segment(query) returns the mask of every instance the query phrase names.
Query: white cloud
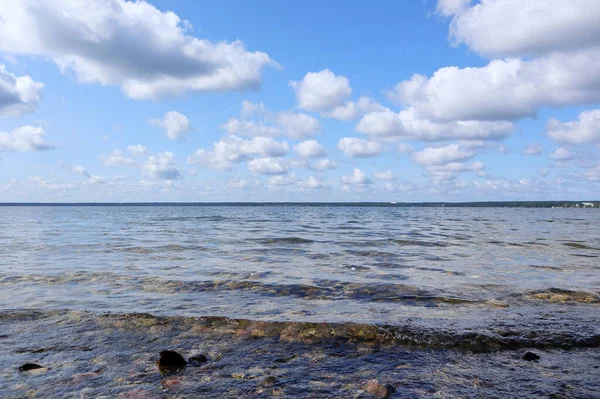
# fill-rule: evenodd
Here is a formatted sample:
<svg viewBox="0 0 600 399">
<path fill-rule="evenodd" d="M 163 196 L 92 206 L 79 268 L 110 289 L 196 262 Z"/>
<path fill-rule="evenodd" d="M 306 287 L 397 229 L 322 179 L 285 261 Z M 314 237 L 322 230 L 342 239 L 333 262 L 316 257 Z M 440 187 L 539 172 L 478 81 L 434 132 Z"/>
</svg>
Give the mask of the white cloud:
<svg viewBox="0 0 600 399">
<path fill-rule="evenodd" d="M 337 106 L 330 111 L 323 113 L 323 116 L 330 118 L 346 121 L 350 121 L 358 119 L 362 115 L 367 113 L 384 111 L 386 107 L 384 107 L 371 98 L 367 97 L 360 97 L 357 102 L 351 101 L 347 101 L 345 104 Z"/>
<path fill-rule="evenodd" d="M 381 154 L 383 150 L 383 145 L 378 142 L 371 141 L 355 138 L 345 137 L 347 138 L 342 138 L 338 141 L 337 148 L 343 152 L 347 157 L 373 157 L 377 156 Z"/>
<path fill-rule="evenodd" d="M 302 187 L 312 189 L 318 189 L 323 188 L 326 186 L 324 182 L 318 179 L 313 176 L 310 176 L 309 178 L 305 180 L 300 182 L 299 185 Z"/>
<path fill-rule="evenodd" d="M 369 184 L 373 182 L 367 177 L 365 172 L 358 168 L 353 169 L 353 175 L 351 176 L 342 176 L 340 180 L 344 183 L 351 184 Z"/>
<path fill-rule="evenodd" d="M 172 140 L 178 139 L 182 139 L 188 136 L 193 130 L 193 129 L 189 120 L 186 116 L 176 111 L 167 112 L 162 120 L 158 119 L 150 119 L 149 122 L 153 125 L 165 129 L 168 138 Z"/>
<path fill-rule="evenodd" d="M 591 50 L 574 52 L 567 55 L 555 53 L 536 59 L 525 61 L 518 59 L 494 60 L 485 66 L 468 68 L 444 67 L 435 72 L 431 78 L 416 74 L 408 80 L 399 83 L 390 95 L 405 106 L 415 111 L 413 119 L 424 119 L 442 122 L 447 121 L 489 121 L 510 120 L 535 115 L 538 108 L 545 106 L 559 107 L 600 101 L 600 48 Z"/>
<path fill-rule="evenodd" d="M 403 153 L 410 153 L 414 151 L 414 149 L 412 145 L 405 143 L 399 143 L 397 149 L 398 147 L 398 152 Z"/>
<path fill-rule="evenodd" d="M 437 5 L 437 11 L 442 15 L 446 16 L 450 16 L 454 14 L 457 14 L 467 9 L 467 7 L 471 4 L 472 0 L 438 0 Z"/>
<path fill-rule="evenodd" d="M 261 115 L 266 112 L 265 107 L 263 102 L 258 103 L 254 103 L 248 100 L 243 100 L 240 115 L 245 118 L 252 117 L 256 115 Z"/>
<path fill-rule="evenodd" d="M 444 165 L 430 165 L 426 166 L 426 169 L 429 173 L 432 179 L 436 182 L 447 182 L 456 178 L 459 174 L 467 172 L 477 172 L 477 175 L 483 177 L 487 176 L 486 167 L 482 162 L 474 162 L 470 164 L 459 162 L 452 162 Z"/>
<path fill-rule="evenodd" d="M 111 154 L 107 157 L 101 157 L 105 166 L 112 167 L 121 167 L 134 166 L 135 162 L 131 159 L 124 156 L 124 152 L 120 150 L 113 150 Z"/>
<path fill-rule="evenodd" d="M 84 177 L 91 178 L 90 174 L 87 171 L 83 166 L 79 165 L 71 168 L 71 169 L 73 173 Z"/>
<path fill-rule="evenodd" d="M 233 168 L 235 164 L 251 159 L 253 157 L 260 157 L 264 158 L 279 157 L 286 155 L 289 151 L 289 146 L 287 142 L 278 142 L 272 138 L 262 137 L 256 137 L 250 140 L 245 140 L 236 136 L 228 136 L 213 144 L 212 150 L 198 149 L 188 158 L 188 163 L 197 163 L 209 168 L 219 170 L 229 170 Z"/>
<path fill-rule="evenodd" d="M 484 0 L 470 7 L 472 2 L 467 0 L 440 0 L 438 4 L 438 11 L 447 16 L 453 15 L 450 30 L 450 38 L 455 43 L 463 43 L 475 51 L 488 56 L 499 57 L 531 56 L 560 51 L 568 52 L 577 49 L 600 45 L 600 4 L 595 0 L 574 0 L 570 1 L 558 0 Z"/>
<path fill-rule="evenodd" d="M 397 177 L 394 173 L 389 170 L 384 170 L 386 171 L 374 171 L 373 175 L 377 180 L 382 181 L 392 181 L 396 179 Z"/>
<path fill-rule="evenodd" d="M 263 124 L 265 123 L 246 120 L 241 120 L 233 118 L 219 127 L 231 135 L 251 137 L 267 137 L 280 135 L 282 132 L 278 127 L 271 126 Z"/>
<path fill-rule="evenodd" d="M 135 156 L 145 156 L 149 154 L 149 152 L 145 147 L 140 144 L 136 145 L 129 145 L 127 148 L 130 153 Z"/>
<path fill-rule="evenodd" d="M 46 133 L 42 127 L 27 126 L 23 126 L 13 130 L 10 132 L 0 132 L 0 151 L 19 152 L 30 152 L 48 150 L 55 148 L 46 142 L 45 139 Z"/>
<path fill-rule="evenodd" d="M 549 120 L 546 126 L 548 136 L 559 143 L 568 144 L 600 143 L 600 109 L 585 111 L 580 113 L 577 121 L 562 122 L 553 118 Z"/>
<path fill-rule="evenodd" d="M 264 52 L 248 52 L 241 42 L 213 42 L 188 35 L 190 23 L 182 20 L 173 12 L 162 12 L 145 1 L 106 0 L 101 2 L 92 0 L 58 0 L 50 2 L 31 0 L 5 0 L 0 10 L 0 50 L 10 54 L 42 56 L 52 59 L 63 72 L 73 71 L 81 82 L 118 86 L 130 97 L 137 99 L 155 99 L 183 94 L 190 91 L 217 91 L 254 89 L 260 85 L 262 71 L 265 67 L 278 65 Z"/>
<path fill-rule="evenodd" d="M 418 152 L 414 152 L 411 156 L 414 162 L 424 166 L 439 166 L 454 163 L 463 162 L 472 158 L 481 152 L 483 145 L 480 143 L 461 142 L 463 143 L 453 143 L 437 147 L 428 147 Z"/>
<path fill-rule="evenodd" d="M 375 138 L 387 138 L 421 140 L 431 141 L 436 140 L 467 139 L 498 139 L 510 135 L 514 129 L 514 124 L 504 121 L 491 121 L 463 120 L 447 122 L 437 122 L 427 119 L 419 119 L 414 109 L 410 108 L 396 113 L 387 108 L 385 111 L 368 113 L 360 120 L 355 130 Z"/>
<path fill-rule="evenodd" d="M 18 77 L 7 71 L 4 65 L 0 64 L 0 116 L 16 116 L 35 111 L 38 102 L 40 98 L 40 92 L 44 86 L 42 83 L 34 82 L 32 78 L 27 75 Z M 2 25 L 0 18 L 0 31 Z"/>
<path fill-rule="evenodd" d="M 149 157 L 143 167 L 144 170 L 148 175 L 158 179 L 172 180 L 181 178 L 182 176 L 180 172 L 174 163 L 174 154 L 171 152 L 166 151 L 166 152 L 156 154 Z"/>
<path fill-rule="evenodd" d="M 267 183 L 271 186 L 288 186 L 294 184 L 296 181 L 295 174 L 285 175 L 278 174 L 278 175 L 273 176 L 269 179 L 269 183 Z"/>
<path fill-rule="evenodd" d="M 539 143 L 535 142 L 533 142 L 526 146 L 523 151 L 524 155 L 537 155 L 541 154 L 544 150 L 544 146 Z"/>
<path fill-rule="evenodd" d="M 289 167 L 286 162 L 283 158 L 259 158 L 251 160 L 247 163 L 249 171 L 254 174 L 269 175 L 278 175 L 285 174 L 289 171 Z"/>
<path fill-rule="evenodd" d="M 568 150 L 562 147 L 560 147 L 553 153 L 549 155 L 549 158 L 556 161 L 567 161 L 571 160 L 575 158 L 575 154 Z"/>
<path fill-rule="evenodd" d="M 242 189 L 247 187 L 248 186 L 248 182 L 242 179 L 238 179 L 229 182 L 228 185 L 231 188 L 238 189 Z"/>
<path fill-rule="evenodd" d="M 326 156 L 326 151 L 324 147 L 315 140 L 308 140 L 300 143 L 293 148 L 296 153 L 300 156 L 304 158 L 316 158 Z"/>
<path fill-rule="evenodd" d="M 296 92 L 298 107 L 310 111 L 319 111 L 323 112 L 328 111 L 341 104 L 350 96 L 352 91 L 350 87 L 349 80 L 343 76 L 337 76 L 327 68 L 319 72 L 308 72 L 301 81 L 291 81 L 290 85 Z"/>
<path fill-rule="evenodd" d="M 313 117 L 303 113 L 295 113 L 291 111 L 279 113 L 276 118 L 277 123 L 281 126 L 284 131 L 286 136 L 296 139 L 302 139 L 311 137 L 321 132 L 321 127 L 319 121 Z"/>
<path fill-rule="evenodd" d="M 308 167 L 309 169 L 320 170 L 331 170 L 336 169 L 338 168 L 338 164 L 334 161 L 327 159 L 322 159 L 311 164 L 310 163 Z"/>
</svg>

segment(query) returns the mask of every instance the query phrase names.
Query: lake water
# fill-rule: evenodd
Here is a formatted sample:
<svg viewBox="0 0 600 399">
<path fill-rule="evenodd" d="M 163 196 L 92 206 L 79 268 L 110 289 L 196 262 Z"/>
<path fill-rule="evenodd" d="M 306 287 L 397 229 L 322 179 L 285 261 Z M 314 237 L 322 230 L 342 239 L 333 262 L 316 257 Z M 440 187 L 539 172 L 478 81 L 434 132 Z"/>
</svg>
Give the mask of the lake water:
<svg viewBox="0 0 600 399">
<path fill-rule="evenodd" d="M 147 313 L 168 319 L 207 316 L 268 322 L 360 324 L 386 327 L 401 342 L 427 348 L 459 348 L 481 352 L 523 348 L 567 349 L 600 346 L 600 211 L 592 209 L 342 207 L 331 206 L 170 206 L 0 207 L 0 309 L 5 320 L 25 320 L 79 314 L 90 318 L 110 314 Z"/>
</svg>

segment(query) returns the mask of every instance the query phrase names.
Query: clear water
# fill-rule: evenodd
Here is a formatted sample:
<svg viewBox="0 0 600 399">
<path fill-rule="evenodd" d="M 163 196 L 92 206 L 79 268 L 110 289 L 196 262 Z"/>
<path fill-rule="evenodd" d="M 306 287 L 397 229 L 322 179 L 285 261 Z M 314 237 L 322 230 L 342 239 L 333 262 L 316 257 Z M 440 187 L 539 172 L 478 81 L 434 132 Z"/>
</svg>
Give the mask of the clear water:
<svg viewBox="0 0 600 399">
<path fill-rule="evenodd" d="M 368 380 L 377 379 L 396 387 L 393 397 L 593 397 L 600 392 L 597 374 L 600 363 L 600 212 L 593 209 L 436 208 L 291 206 L 157 206 L 9 207 L 0 207 L 0 396 L 9 398 L 34 397 L 244 397 L 367 397 Z M 158 351 L 175 348 L 186 356 L 200 351 L 210 358 L 205 367 L 187 369 L 174 376 L 161 375 L 154 364 Z M 525 362 L 517 351 L 529 348 L 542 355 L 540 362 Z M 18 366 L 29 361 L 44 365 L 40 372 L 18 372 Z"/>
</svg>

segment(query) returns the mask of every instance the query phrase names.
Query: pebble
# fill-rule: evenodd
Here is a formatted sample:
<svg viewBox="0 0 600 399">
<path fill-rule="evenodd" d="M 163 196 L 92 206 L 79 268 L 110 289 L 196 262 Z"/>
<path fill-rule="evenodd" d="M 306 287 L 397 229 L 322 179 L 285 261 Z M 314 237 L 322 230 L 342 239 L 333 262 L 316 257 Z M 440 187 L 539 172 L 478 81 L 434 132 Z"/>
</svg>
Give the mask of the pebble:
<svg viewBox="0 0 600 399">
<path fill-rule="evenodd" d="M 163 351 L 160 353 L 160 357 L 157 363 L 159 369 L 164 370 L 172 370 L 177 369 L 184 368 L 187 364 L 186 360 L 178 353 L 174 351 Z"/>
<path fill-rule="evenodd" d="M 522 357 L 523 360 L 530 361 L 536 361 L 540 359 L 540 356 L 532 352 L 527 351 Z"/>
<path fill-rule="evenodd" d="M 30 363 L 26 363 L 19 367 L 20 372 L 21 371 L 27 371 L 39 369 L 45 368 L 44 367 L 37 364 Z"/>
<path fill-rule="evenodd" d="M 197 354 L 199 355 L 195 355 L 188 358 L 188 363 L 193 366 L 197 366 L 207 362 L 208 360 L 207 356 L 206 356 L 202 354 Z"/>
<path fill-rule="evenodd" d="M 394 387 L 389 384 L 384 384 L 386 385 L 380 383 L 376 380 L 372 380 L 367 383 L 365 389 L 367 393 L 382 398 L 386 398 L 390 395 L 395 391 Z"/>
</svg>

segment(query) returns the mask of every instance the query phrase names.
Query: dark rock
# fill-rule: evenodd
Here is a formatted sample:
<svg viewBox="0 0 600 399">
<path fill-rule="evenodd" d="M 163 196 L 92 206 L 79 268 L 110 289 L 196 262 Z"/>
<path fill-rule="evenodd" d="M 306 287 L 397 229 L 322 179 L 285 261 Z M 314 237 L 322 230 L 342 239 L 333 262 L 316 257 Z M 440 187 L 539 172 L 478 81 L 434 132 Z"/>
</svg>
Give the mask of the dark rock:
<svg viewBox="0 0 600 399">
<path fill-rule="evenodd" d="M 160 353 L 160 357 L 157 363 L 159 369 L 165 371 L 169 371 L 184 368 L 187 364 L 186 360 L 178 353 L 174 351 L 163 351 Z"/>
<path fill-rule="evenodd" d="M 19 367 L 19 370 L 22 371 L 27 371 L 44 368 L 44 367 L 37 364 L 30 363 L 26 363 Z"/>
<path fill-rule="evenodd" d="M 392 385 L 388 384 L 381 384 L 376 380 L 372 380 L 367 383 L 365 389 L 367 393 L 382 398 L 386 398 L 393 393 L 395 389 Z"/>
<path fill-rule="evenodd" d="M 188 358 L 188 363 L 192 366 L 198 366 L 207 362 L 209 360 L 208 359 L 205 355 L 201 354 L 197 355 L 195 355 Z"/>
<path fill-rule="evenodd" d="M 522 357 L 523 360 L 530 361 L 536 361 L 540 359 L 540 356 L 532 352 L 527 351 Z"/>
</svg>

